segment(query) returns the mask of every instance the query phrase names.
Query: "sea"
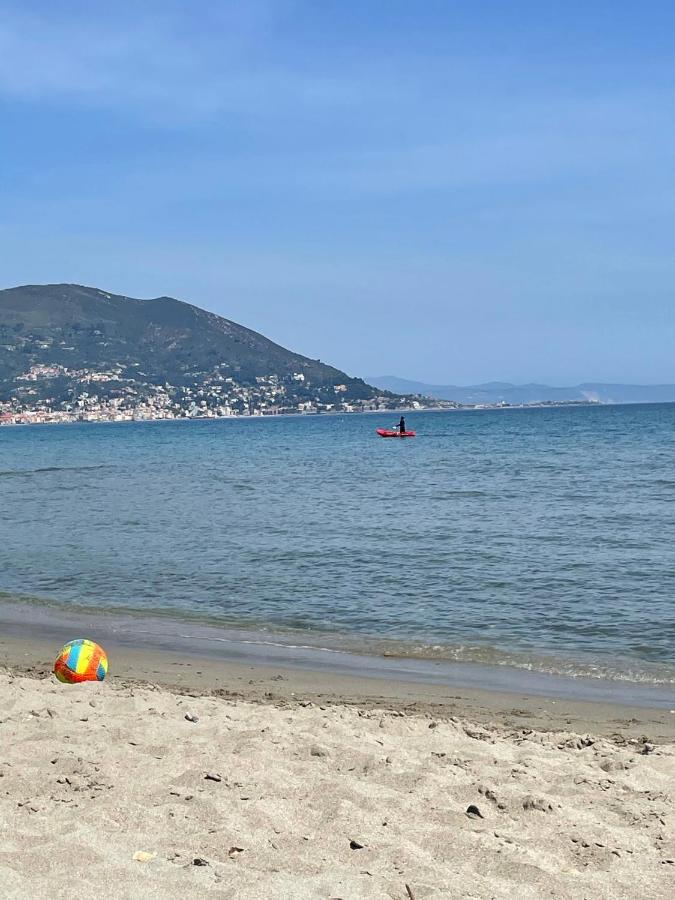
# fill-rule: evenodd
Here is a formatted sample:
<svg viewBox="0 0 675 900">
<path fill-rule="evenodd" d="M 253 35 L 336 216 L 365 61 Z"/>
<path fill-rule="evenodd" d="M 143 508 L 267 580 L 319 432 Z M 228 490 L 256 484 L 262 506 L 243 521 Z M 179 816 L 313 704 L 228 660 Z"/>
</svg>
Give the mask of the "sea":
<svg viewBox="0 0 675 900">
<path fill-rule="evenodd" d="M 381 440 L 374 429 L 395 425 L 399 416 L 389 413 L 0 428 L 0 603 L 30 609 L 124 614 L 130 619 L 224 628 L 265 645 L 281 644 L 374 656 L 456 662 L 567 676 L 675 687 L 675 404 L 415 412 L 405 417 L 416 438 Z"/>
</svg>

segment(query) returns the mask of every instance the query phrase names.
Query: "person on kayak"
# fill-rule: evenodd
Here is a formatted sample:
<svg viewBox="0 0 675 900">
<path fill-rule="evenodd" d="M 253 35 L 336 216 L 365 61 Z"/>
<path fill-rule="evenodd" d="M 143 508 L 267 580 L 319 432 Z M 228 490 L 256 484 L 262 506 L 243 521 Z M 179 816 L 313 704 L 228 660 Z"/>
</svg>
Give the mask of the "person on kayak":
<svg viewBox="0 0 675 900">
<path fill-rule="evenodd" d="M 406 429 L 405 420 L 403 416 L 401 416 L 399 424 L 399 431 L 402 436 L 405 433 Z"/>
</svg>

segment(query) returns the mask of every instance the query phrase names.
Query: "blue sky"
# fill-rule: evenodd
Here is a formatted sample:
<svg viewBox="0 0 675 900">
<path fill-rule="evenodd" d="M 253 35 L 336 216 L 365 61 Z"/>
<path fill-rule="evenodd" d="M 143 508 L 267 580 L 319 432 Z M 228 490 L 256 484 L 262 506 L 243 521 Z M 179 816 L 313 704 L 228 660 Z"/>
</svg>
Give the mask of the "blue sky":
<svg viewBox="0 0 675 900">
<path fill-rule="evenodd" d="M 469 383 L 493 379 L 564 384 L 585 380 L 675 382 L 675 4 L 662 2 L 480 2 L 372 0 L 189 2 L 0 1 L 0 285 L 69 280 L 135 296 L 176 295 L 261 331 L 285 345 L 360 375 L 391 374 L 438 383 Z"/>
</svg>

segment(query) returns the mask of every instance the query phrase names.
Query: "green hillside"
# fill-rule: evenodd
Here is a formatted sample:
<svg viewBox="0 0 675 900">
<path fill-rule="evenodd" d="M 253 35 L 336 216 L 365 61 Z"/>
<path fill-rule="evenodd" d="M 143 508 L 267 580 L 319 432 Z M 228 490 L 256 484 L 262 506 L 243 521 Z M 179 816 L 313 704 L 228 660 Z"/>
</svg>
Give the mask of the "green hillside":
<svg viewBox="0 0 675 900">
<path fill-rule="evenodd" d="M 143 300 L 110 294 L 98 289 L 74 285 L 27 285 L 0 291 L 0 402 L 24 409 L 42 404 L 58 410 L 91 405 L 91 398 L 130 407 L 145 399 L 161 395 L 163 405 L 182 406 L 197 403 L 206 408 L 225 407 L 240 413 L 252 404 L 284 412 L 309 403 L 319 409 L 365 404 L 377 397 L 394 397 L 317 360 L 293 353 L 255 332 L 219 316 L 170 297 Z"/>
</svg>

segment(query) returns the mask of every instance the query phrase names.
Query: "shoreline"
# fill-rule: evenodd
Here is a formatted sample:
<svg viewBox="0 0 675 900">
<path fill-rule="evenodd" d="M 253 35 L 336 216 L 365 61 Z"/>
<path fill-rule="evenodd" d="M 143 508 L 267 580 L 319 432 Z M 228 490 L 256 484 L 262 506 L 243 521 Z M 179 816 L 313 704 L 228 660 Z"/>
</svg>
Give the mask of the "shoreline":
<svg viewBox="0 0 675 900">
<path fill-rule="evenodd" d="M 10 616 L 8 604 L 0 604 L 0 662 L 12 671 L 38 678 L 48 676 L 60 645 L 76 637 L 89 637 L 105 646 L 110 662 L 110 680 L 114 683 L 154 684 L 186 695 L 218 694 L 260 703 L 299 702 L 357 706 L 367 709 L 385 707 L 420 715 L 440 714 L 457 716 L 481 723 L 496 723 L 505 728 L 530 728 L 541 731 L 570 730 L 662 742 L 675 740 L 675 691 L 641 685 L 559 677 L 479 665 L 367 656 L 277 643 L 259 634 L 266 641 L 237 640 L 237 634 L 211 641 L 208 627 L 155 620 L 152 632 L 142 627 L 148 620 L 99 614 L 73 614 L 52 609 L 36 619 L 34 610 L 15 608 Z"/>
<path fill-rule="evenodd" d="M 667 664 L 635 660 L 623 660 L 626 666 L 634 665 L 635 672 L 620 667 L 608 673 L 607 659 L 599 657 L 595 662 L 572 656 L 556 656 L 546 651 L 510 651 L 488 646 L 445 646 L 391 637 L 376 637 L 360 634 L 277 626 L 271 623 L 252 623 L 211 619 L 169 609 L 147 610 L 114 607 L 99 609 L 82 605 L 54 602 L 42 597 L 20 597 L 0 590 L 0 635 L 45 638 L 62 643 L 81 631 L 93 633 L 101 644 L 175 652 L 212 659 L 378 677 L 386 680 L 452 684 L 498 691 L 532 692 L 539 695 L 664 707 L 675 706 L 675 673 Z"/>
</svg>

